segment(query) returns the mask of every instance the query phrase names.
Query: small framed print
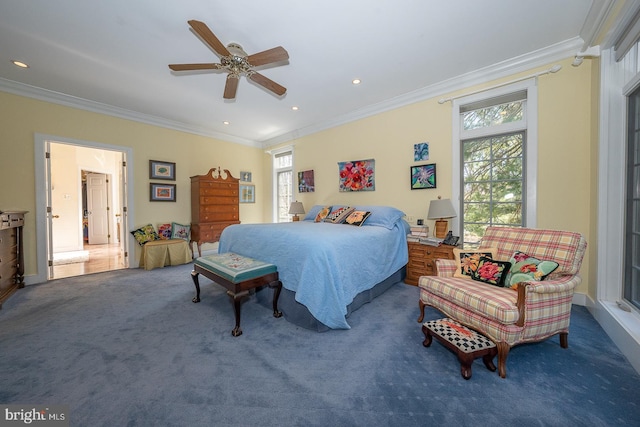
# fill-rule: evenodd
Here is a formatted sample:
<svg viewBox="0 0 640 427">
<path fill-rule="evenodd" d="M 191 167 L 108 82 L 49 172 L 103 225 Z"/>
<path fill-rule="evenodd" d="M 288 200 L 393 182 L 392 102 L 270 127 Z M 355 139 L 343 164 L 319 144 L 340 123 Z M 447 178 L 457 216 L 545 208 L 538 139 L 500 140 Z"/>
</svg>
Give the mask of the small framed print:
<svg viewBox="0 0 640 427">
<path fill-rule="evenodd" d="M 152 179 L 175 180 L 176 163 L 171 162 L 166 162 L 153 160 L 149 160 L 149 178 Z"/>
<path fill-rule="evenodd" d="M 239 187 L 240 197 L 239 202 L 242 203 L 255 203 L 255 185 L 246 185 L 240 184 Z"/>
<path fill-rule="evenodd" d="M 150 201 L 161 201 L 176 202 L 176 184 L 170 184 L 150 183 Z"/>
<path fill-rule="evenodd" d="M 241 171 L 240 174 L 240 181 L 245 182 L 251 182 L 252 180 L 252 173 L 247 171 Z"/>
<path fill-rule="evenodd" d="M 436 164 L 425 164 L 427 165 L 410 166 L 411 178 L 411 190 L 418 189 L 423 189 L 436 188 Z"/>
</svg>

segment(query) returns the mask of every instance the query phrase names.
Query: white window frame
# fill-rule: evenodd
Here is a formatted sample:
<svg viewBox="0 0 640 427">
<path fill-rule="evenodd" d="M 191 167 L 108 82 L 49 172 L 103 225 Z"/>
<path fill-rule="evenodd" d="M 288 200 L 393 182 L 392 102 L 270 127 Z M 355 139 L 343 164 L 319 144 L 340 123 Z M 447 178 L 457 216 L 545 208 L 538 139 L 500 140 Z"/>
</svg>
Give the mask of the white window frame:
<svg viewBox="0 0 640 427">
<path fill-rule="evenodd" d="M 294 181 L 295 159 L 294 146 L 287 146 L 271 151 L 270 153 L 272 157 L 271 159 L 272 173 L 272 222 L 277 223 L 279 218 L 278 213 L 278 181 L 277 177 L 279 172 L 291 171 L 292 183 L 291 181 L 292 192 L 295 192 Z M 291 152 L 292 160 L 291 167 L 282 168 L 276 169 L 275 164 L 275 157 L 286 152 Z"/>
<path fill-rule="evenodd" d="M 628 96 L 640 85 L 640 61 L 639 48 L 637 44 L 617 63 L 614 48 L 603 50 L 601 54 L 600 121 L 598 160 L 598 211 L 597 240 L 591 244 L 591 250 L 595 251 L 597 286 L 596 298 L 595 302 L 586 297 L 584 302 L 592 311 L 593 315 L 636 370 L 640 372 L 640 314 L 633 308 L 622 302 L 624 289 L 624 210 L 626 193 L 627 113 Z"/>
<path fill-rule="evenodd" d="M 537 190 L 538 140 L 538 102 L 536 78 L 532 78 L 459 98 L 453 99 L 452 118 L 453 131 L 452 140 L 452 200 L 459 213 L 462 200 L 462 160 L 461 143 L 462 137 L 460 111 L 462 106 L 502 96 L 516 92 L 527 91 L 527 105 L 524 119 L 526 123 L 526 140 L 524 158 L 526 194 L 524 217 L 524 224 L 528 227 L 537 227 Z M 462 234 L 460 215 L 451 220 L 452 228 Z M 480 130 L 466 131 L 464 138 L 468 139 L 471 135 L 480 135 Z M 509 128 L 509 124 L 502 125 L 505 130 Z"/>
</svg>

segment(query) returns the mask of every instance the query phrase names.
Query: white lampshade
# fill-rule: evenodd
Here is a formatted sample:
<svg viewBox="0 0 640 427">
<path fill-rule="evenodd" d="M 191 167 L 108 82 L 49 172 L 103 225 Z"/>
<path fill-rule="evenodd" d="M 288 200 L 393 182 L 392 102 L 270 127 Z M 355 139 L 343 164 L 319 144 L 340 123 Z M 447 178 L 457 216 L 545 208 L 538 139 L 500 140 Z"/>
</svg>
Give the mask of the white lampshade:
<svg viewBox="0 0 640 427">
<path fill-rule="evenodd" d="M 450 199 L 442 199 L 438 198 L 437 200 L 432 200 L 430 203 L 427 218 L 433 220 L 437 219 L 450 218 L 456 217 L 456 213 L 454 208 Z"/>
<path fill-rule="evenodd" d="M 304 214 L 305 212 L 302 202 L 299 202 L 295 201 L 291 203 L 290 208 L 288 213 L 293 215 Z"/>
</svg>

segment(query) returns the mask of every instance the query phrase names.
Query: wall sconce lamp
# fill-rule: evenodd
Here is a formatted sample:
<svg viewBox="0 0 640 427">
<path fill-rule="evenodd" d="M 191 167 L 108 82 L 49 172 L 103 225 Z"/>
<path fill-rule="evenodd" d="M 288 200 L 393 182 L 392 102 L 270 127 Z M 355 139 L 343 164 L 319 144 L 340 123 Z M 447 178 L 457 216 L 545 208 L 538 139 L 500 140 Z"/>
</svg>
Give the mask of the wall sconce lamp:
<svg viewBox="0 0 640 427">
<path fill-rule="evenodd" d="M 448 222 L 445 218 L 452 218 L 456 217 L 456 213 L 450 199 L 442 199 L 439 195 L 437 200 L 432 200 L 430 203 L 427 217 L 431 220 L 436 220 L 434 229 L 435 237 L 445 239 L 448 229 Z"/>
<path fill-rule="evenodd" d="M 291 203 L 290 208 L 288 213 L 295 216 L 293 216 L 292 221 L 299 221 L 299 214 L 305 214 L 305 211 L 302 202 L 299 202 L 295 201 Z"/>
</svg>

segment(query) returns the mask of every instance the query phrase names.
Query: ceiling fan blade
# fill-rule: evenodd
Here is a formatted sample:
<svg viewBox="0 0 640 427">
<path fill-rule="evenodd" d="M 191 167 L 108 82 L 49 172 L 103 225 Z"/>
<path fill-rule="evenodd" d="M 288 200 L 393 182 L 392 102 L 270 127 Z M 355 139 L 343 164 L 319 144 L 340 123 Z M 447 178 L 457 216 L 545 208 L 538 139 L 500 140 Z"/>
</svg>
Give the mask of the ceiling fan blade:
<svg viewBox="0 0 640 427">
<path fill-rule="evenodd" d="M 288 53 L 283 47 L 279 46 L 274 48 L 261 52 L 251 55 L 246 58 L 251 65 L 255 67 L 271 63 L 283 61 L 289 59 Z"/>
<path fill-rule="evenodd" d="M 169 64 L 169 68 L 174 71 L 179 71 L 202 70 L 207 70 L 212 69 L 210 70 L 218 69 L 222 68 L 221 64 L 211 63 L 200 63 L 198 64 Z"/>
<path fill-rule="evenodd" d="M 199 36 L 220 56 L 228 56 L 231 54 L 228 50 L 220 41 L 209 28 L 207 25 L 200 21 L 194 20 L 189 20 L 188 23 Z"/>
<path fill-rule="evenodd" d="M 261 74 L 255 72 L 248 77 L 258 84 L 273 92 L 278 95 L 282 95 L 286 92 L 286 88 L 282 86 L 270 79 Z"/>
<path fill-rule="evenodd" d="M 233 99 L 235 98 L 239 80 L 239 77 L 236 77 L 230 74 L 229 74 L 226 81 L 223 98 L 226 99 Z"/>
</svg>

